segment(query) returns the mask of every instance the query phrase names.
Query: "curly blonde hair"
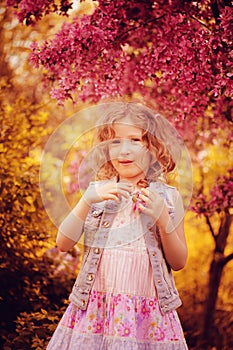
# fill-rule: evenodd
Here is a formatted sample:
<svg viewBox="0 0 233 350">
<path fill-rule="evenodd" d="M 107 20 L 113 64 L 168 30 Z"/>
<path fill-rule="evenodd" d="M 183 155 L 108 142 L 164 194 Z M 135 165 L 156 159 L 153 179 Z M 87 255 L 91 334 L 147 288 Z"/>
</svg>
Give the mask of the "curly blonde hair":
<svg viewBox="0 0 233 350">
<path fill-rule="evenodd" d="M 179 151 L 176 146 L 177 144 L 177 134 L 167 121 L 160 115 L 142 104 L 130 102 L 117 102 L 113 103 L 105 104 L 100 109 L 101 116 L 98 121 L 96 127 L 96 142 L 97 148 L 94 156 L 100 159 L 98 160 L 99 167 L 97 173 L 97 179 L 108 179 L 118 175 L 109 158 L 107 142 L 115 137 L 113 126 L 115 122 L 119 122 L 126 118 L 132 122 L 132 125 L 137 127 L 143 130 L 142 139 L 151 153 L 156 155 L 156 162 L 154 159 L 151 164 L 148 172 L 146 175 L 146 181 L 156 181 L 161 175 L 167 180 L 167 174 L 173 172 L 176 166 L 175 161 L 178 155 Z"/>
</svg>

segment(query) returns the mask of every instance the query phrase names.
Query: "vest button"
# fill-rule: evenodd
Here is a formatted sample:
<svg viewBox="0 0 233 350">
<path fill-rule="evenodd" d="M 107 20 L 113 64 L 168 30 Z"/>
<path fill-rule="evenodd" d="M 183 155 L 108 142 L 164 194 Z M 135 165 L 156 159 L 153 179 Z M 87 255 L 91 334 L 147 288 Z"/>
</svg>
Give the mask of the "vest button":
<svg viewBox="0 0 233 350">
<path fill-rule="evenodd" d="M 95 210 L 94 212 L 93 210 L 92 216 L 94 217 L 98 217 L 99 216 L 99 212 Z"/>
<path fill-rule="evenodd" d="M 82 303 L 83 308 L 86 304 L 86 301 L 84 300 L 81 301 Z"/>
<path fill-rule="evenodd" d="M 104 227 L 107 228 L 108 228 L 110 224 L 109 223 L 108 221 L 105 221 L 103 224 Z"/>
<path fill-rule="evenodd" d="M 100 253 L 100 249 L 99 248 L 95 248 L 94 251 L 97 255 L 98 254 Z"/>
<path fill-rule="evenodd" d="M 156 252 L 152 252 L 152 256 L 156 256 Z"/>
<path fill-rule="evenodd" d="M 88 280 L 91 281 L 93 280 L 93 274 L 89 274 L 88 276 Z"/>
<path fill-rule="evenodd" d="M 157 280 L 157 283 L 160 284 L 161 282 L 161 280 Z"/>
</svg>

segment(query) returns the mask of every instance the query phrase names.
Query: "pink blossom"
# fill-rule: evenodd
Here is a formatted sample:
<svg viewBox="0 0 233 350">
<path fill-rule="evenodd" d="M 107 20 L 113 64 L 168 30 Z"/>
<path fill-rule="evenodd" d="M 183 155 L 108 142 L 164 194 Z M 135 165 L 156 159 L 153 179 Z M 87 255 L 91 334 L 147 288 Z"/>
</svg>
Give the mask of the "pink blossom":
<svg viewBox="0 0 233 350">
<path fill-rule="evenodd" d="M 231 118 L 229 111 L 226 107 L 232 105 L 232 97 L 233 85 L 230 71 L 232 64 L 232 22 L 233 8 L 222 3 L 219 7 L 219 18 L 216 19 L 211 7 L 211 1 L 206 0 L 181 2 L 176 0 L 167 2 L 161 1 L 157 2 L 136 0 L 125 4 L 124 0 L 109 1 L 99 0 L 97 8 L 92 15 L 72 19 L 63 25 L 61 30 L 50 41 L 46 41 L 41 45 L 34 43 L 32 47 L 31 61 L 36 67 L 43 66 L 46 72 L 45 76 L 48 86 L 52 85 L 51 95 L 62 104 L 68 99 L 95 102 L 111 97 L 118 96 L 132 95 L 136 92 L 142 96 L 145 101 L 154 101 L 157 107 L 178 124 L 184 121 L 189 122 L 189 126 L 194 123 L 197 118 L 205 115 L 206 107 L 211 105 L 214 115 L 214 123 L 225 118 Z M 8 6 L 14 7 L 19 20 L 31 25 L 51 12 L 56 12 L 67 16 L 72 3 L 67 0 L 56 1 L 52 0 L 40 0 L 36 2 L 31 0 L 7 0 Z"/>
<path fill-rule="evenodd" d="M 78 191 L 79 190 L 79 186 L 78 182 L 70 182 L 69 184 L 68 182 L 67 188 L 67 192 L 71 194 L 72 194 Z"/>
<path fill-rule="evenodd" d="M 132 327 L 132 322 L 125 320 L 123 320 L 125 321 L 121 323 L 118 329 L 118 331 L 120 335 L 120 336 L 127 337 L 132 336 L 133 326 Z"/>
<path fill-rule="evenodd" d="M 103 326 L 102 322 L 98 320 L 98 321 L 95 322 L 94 327 L 94 332 L 98 334 L 98 333 L 102 333 L 103 331 Z"/>
<path fill-rule="evenodd" d="M 222 211 L 226 211 L 230 210 L 233 206 L 233 169 L 229 169 L 227 175 L 221 176 L 216 179 L 216 184 L 210 189 L 208 198 L 206 195 L 200 194 L 195 197 L 194 195 L 194 200 L 192 206 L 192 210 L 198 214 L 196 215 L 212 216 L 215 212 L 219 213 Z"/>
<path fill-rule="evenodd" d="M 149 317 L 150 313 L 150 307 L 146 304 L 146 300 L 143 300 L 142 303 L 140 312 L 141 312 L 143 318 L 145 318 Z"/>
</svg>

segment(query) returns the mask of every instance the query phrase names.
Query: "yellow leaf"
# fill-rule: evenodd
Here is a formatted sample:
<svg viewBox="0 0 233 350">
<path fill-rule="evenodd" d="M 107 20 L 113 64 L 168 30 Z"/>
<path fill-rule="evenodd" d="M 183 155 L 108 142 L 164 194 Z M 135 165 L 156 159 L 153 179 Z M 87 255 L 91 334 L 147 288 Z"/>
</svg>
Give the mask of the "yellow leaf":
<svg viewBox="0 0 233 350">
<path fill-rule="evenodd" d="M 41 310 L 42 314 L 47 315 L 48 314 L 46 310 L 42 309 Z"/>
<path fill-rule="evenodd" d="M 161 70 L 158 70 L 158 71 L 154 73 L 156 77 L 160 78 L 164 75 L 163 74 Z"/>
<path fill-rule="evenodd" d="M 6 148 L 4 148 L 4 146 L 1 142 L 0 147 L 0 153 L 6 152 Z"/>
<path fill-rule="evenodd" d="M 144 82 L 144 85 L 147 87 L 153 87 L 154 86 L 154 82 L 150 79 L 146 79 Z"/>
<path fill-rule="evenodd" d="M 32 204 L 34 200 L 32 196 L 28 196 L 24 199 L 26 199 L 27 203 Z"/>
</svg>

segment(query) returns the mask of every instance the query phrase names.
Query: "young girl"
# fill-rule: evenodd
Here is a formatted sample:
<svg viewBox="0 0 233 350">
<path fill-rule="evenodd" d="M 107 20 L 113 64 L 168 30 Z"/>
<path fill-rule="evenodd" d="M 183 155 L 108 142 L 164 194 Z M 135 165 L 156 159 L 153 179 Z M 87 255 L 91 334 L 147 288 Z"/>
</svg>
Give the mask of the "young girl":
<svg viewBox="0 0 233 350">
<path fill-rule="evenodd" d="M 176 189 L 164 183 L 160 178 L 165 178 L 175 167 L 172 137 L 166 140 L 166 124 L 161 116 L 140 104 L 132 103 L 115 103 L 101 118 L 97 127 L 97 143 L 90 157 L 96 177 L 91 183 L 76 206 L 60 225 L 57 237 L 57 246 L 62 251 L 67 251 L 73 247 L 84 231 L 84 254 L 81 268 L 71 294 L 69 305 L 48 345 L 47 350 L 140 350 L 179 350 L 187 349 L 180 322 L 176 310 L 181 304 L 171 271 L 184 268 L 187 257 L 187 249 L 183 227 L 183 218 L 184 212 L 181 197 Z"/>
</svg>

